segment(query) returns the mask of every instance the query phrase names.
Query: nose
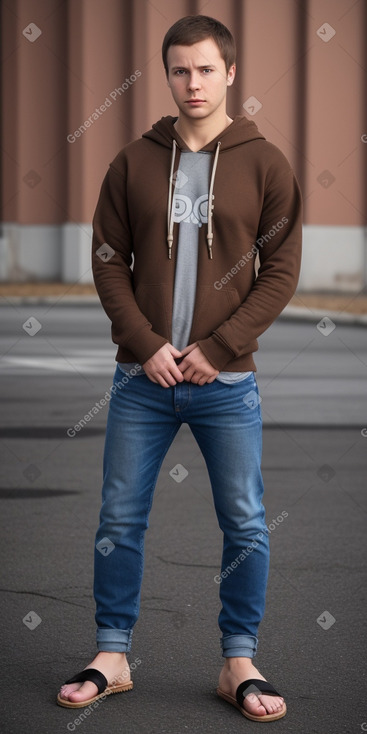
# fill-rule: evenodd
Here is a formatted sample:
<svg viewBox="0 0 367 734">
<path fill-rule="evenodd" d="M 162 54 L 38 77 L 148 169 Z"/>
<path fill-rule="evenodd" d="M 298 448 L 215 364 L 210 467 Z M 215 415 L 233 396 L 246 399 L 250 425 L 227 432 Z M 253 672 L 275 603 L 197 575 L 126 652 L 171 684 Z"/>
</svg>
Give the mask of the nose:
<svg viewBox="0 0 367 734">
<path fill-rule="evenodd" d="M 189 82 L 188 86 L 189 90 L 195 90 L 199 89 L 201 85 L 200 80 L 200 78 L 197 72 L 192 72 L 190 75 Z"/>
</svg>

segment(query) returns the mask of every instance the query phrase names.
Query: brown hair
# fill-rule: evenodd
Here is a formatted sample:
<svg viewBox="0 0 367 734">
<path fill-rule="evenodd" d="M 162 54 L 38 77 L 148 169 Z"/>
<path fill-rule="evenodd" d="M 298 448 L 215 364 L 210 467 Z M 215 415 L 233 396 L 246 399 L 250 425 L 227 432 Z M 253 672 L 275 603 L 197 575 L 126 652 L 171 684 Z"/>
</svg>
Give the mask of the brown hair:
<svg viewBox="0 0 367 734">
<path fill-rule="evenodd" d="M 164 38 L 162 46 L 162 58 L 167 77 L 168 73 L 167 53 L 170 46 L 175 45 L 185 45 L 190 46 L 207 38 L 212 38 L 219 48 L 222 57 L 225 63 L 227 73 L 232 65 L 235 63 L 236 55 L 236 47 L 234 39 L 227 27 L 217 20 L 211 17 L 202 15 L 190 15 L 180 19 L 172 26 L 168 30 Z"/>
</svg>

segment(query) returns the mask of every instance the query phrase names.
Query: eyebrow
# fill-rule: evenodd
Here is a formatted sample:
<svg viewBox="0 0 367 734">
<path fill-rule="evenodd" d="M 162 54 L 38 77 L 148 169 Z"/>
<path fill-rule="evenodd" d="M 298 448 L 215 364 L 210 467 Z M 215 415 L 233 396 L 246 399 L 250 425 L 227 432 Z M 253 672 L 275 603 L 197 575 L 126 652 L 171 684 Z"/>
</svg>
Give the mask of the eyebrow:
<svg viewBox="0 0 367 734">
<path fill-rule="evenodd" d="M 201 69 L 211 68 L 215 69 L 216 68 L 215 65 L 211 64 L 207 64 L 196 67 L 196 68 Z M 182 70 L 187 70 L 187 68 L 183 66 L 175 66 L 171 68 L 171 71 L 179 70 L 184 69 Z"/>
</svg>

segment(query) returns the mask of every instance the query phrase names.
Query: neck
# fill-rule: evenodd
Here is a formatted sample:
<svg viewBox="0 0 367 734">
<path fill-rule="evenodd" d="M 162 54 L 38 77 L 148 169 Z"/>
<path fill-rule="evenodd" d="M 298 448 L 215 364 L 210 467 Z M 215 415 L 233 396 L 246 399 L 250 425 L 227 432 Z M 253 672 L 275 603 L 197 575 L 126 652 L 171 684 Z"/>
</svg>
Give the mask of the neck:
<svg viewBox="0 0 367 734">
<path fill-rule="evenodd" d="M 174 125 L 177 132 L 191 150 L 195 153 L 206 145 L 216 137 L 227 127 L 234 121 L 225 113 L 212 120 L 202 119 L 197 120 L 180 115 Z"/>
</svg>

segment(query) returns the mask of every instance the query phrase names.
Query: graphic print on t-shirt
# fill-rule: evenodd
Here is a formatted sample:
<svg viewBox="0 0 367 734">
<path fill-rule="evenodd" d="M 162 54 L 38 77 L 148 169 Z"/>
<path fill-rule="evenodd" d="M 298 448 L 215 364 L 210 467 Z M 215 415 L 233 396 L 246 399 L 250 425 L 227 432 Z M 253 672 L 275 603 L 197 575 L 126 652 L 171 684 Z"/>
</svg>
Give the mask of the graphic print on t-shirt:
<svg viewBox="0 0 367 734">
<path fill-rule="evenodd" d="M 200 195 L 193 203 L 190 197 L 182 194 L 174 194 L 173 200 L 174 202 L 174 215 L 173 217 L 174 221 L 179 223 L 183 222 L 195 224 L 201 227 L 203 223 L 207 223 L 208 219 L 208 194 Z"/>
</svg>

